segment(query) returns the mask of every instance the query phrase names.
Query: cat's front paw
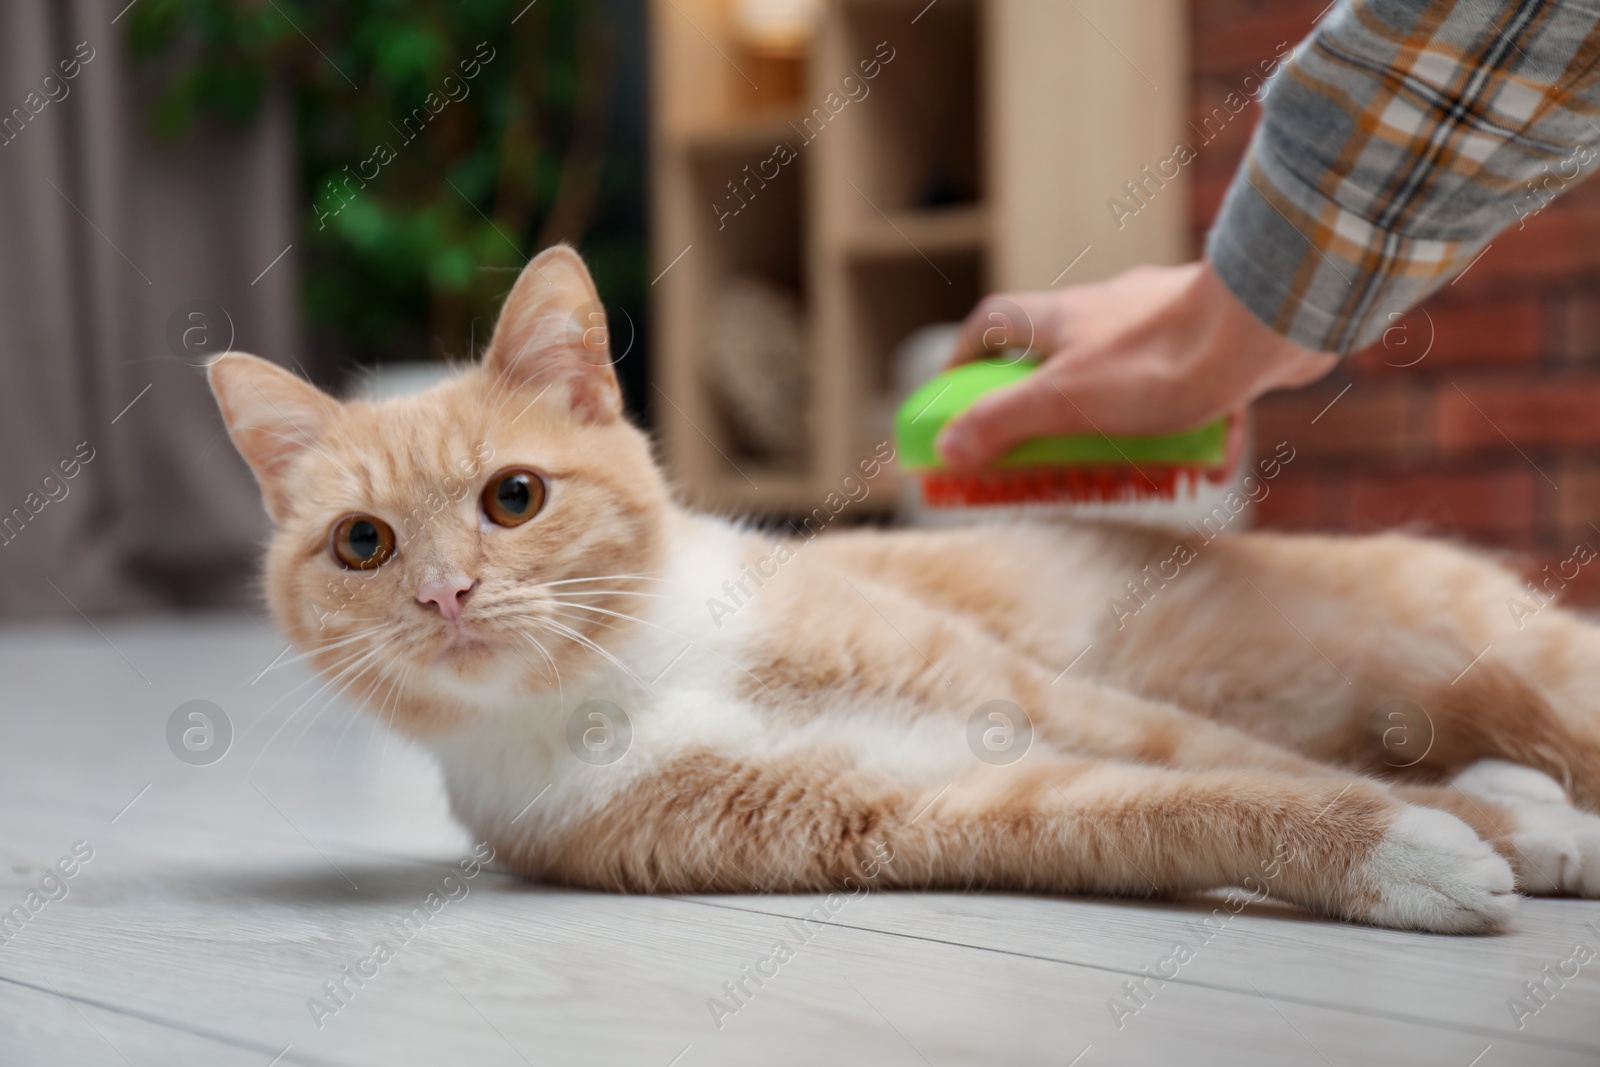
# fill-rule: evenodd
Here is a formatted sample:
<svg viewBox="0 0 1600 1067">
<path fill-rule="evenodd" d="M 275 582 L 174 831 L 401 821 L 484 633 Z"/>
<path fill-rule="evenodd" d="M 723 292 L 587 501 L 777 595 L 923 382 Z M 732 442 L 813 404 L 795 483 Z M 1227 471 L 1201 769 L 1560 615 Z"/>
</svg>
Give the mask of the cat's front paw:
<svg viewBox="0 0 1600 1067">
<path fill-rule="evenodd" d="M 1455 779 L 1454 785 L 1466 794 L 1494 802 L 1512 815 L 1517 827 L 1509 836 L 1521 891 L 1531 895 L 1563 895 L 1600 899 L 1600 818 L 1575 809 L 1561 785 L 1541 772 L 1499 760 L 1485 760 L 1473 765 Z"/>
<path fill-rule="evenodd" d="M 1438 809 L 1407 806 L 1392 824 L 1359 873 L 1365 905 L 1356 907 L 1354 917 L 1381 926 L 1445 933 L 1487 933 L 1508 924 L 1516 904 L 1515 881 L 1511 867 L 1463 821 Z"/>
</svg>

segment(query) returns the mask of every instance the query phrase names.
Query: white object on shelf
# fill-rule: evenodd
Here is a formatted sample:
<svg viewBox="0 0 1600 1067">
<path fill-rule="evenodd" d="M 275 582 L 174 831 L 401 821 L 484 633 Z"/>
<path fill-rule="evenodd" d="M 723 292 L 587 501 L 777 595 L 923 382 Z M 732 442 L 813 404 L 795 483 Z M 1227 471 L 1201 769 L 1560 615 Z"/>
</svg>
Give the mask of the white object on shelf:
<svg viewBox="0 0 1600 1067">
<path fill-rule="evenodd" d="M 747 46 L 767 52 L 787 54 L 803 54 L 814 36 L 821 9 L 820 0 L 740 0 L 735 9 L 735 24 L 738 35 Z"/>
<path fill-rule="evenodd" d="M 735 275 L 722 282 L 710 310 L 705 370 L 706 386 L 733 438 L 744 449 L 780 467 L 797 467 L 803 463 L 808 434 L 804 326 L 798 294 L 753 276 Z"/>
</svg>

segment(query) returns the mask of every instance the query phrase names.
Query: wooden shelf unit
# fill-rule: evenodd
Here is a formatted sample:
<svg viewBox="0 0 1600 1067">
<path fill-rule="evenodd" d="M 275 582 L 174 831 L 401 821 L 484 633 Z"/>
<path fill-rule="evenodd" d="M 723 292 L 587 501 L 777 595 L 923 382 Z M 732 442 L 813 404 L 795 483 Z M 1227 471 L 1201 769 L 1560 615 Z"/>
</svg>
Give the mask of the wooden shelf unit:
<svg viewBox="0 0 1600 1067">
<path fill-rule="evenodd" d="M 1188 111 L 1187 4 L 1174 0 L 828 0 L 810 56 L 803 100 L 761 108 L 733 30 L 732 0 L 652 0 L 653 245 L 658 417 L 667 466 L 689 501 L 729 512 L 798 516 L 812 509 L 888 435 L 893 402 L 891 358 L 903 339 L 923 325 L 961 319 L 986 292 L 1037 289 L 1104 278 L 1139 263 L 1179 263 L 1190 256 L 1187 174 L 1152 185 L 1145 176 L 1184 139 Z M 713 298 L 725 279 L 744 273 L 783 285 L 800 295 L 806 329 L 809 447 L 798 470 L 770 470 L 736 451 L 705 385 L 702 356 Z M 1108 205 L 1131 182 L 1145 182 L 1147 204 L 1119 227 Z M 887 473 L 860 508 L 891 507 L 897 497 Z M 875 78 L 863 78 L 862 61 L 879 64 Z"/>
</svg>

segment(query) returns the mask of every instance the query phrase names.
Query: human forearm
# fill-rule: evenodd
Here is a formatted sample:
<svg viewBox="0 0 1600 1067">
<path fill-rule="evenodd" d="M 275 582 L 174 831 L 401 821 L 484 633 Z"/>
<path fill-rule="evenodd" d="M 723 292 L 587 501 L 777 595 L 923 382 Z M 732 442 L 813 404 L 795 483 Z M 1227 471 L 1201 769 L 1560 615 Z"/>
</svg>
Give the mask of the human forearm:
<svg viewBox="0 0 1600 1067">
<path fill-rule="evenodd" d="M 1600 10 L 1559 2 L 1403 0 L 1340 0 L 1271 84 L 1260 125 L 1209 239 L 1208 255 L 1228 288 L 1264 323 L 1307 349 L 1348 352 L 1372 343 L 1402 313 L 1468 265 L 1486 243 L 1589 172 L 1600 140 Z"/>
</svg>

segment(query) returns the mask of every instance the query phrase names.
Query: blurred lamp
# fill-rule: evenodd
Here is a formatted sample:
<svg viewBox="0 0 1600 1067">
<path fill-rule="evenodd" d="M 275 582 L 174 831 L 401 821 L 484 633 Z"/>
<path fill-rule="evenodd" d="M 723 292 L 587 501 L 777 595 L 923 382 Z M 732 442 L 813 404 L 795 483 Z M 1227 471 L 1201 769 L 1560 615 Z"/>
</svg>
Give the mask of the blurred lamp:
<svg viewBox="0 0 1600 1067">
<path fill-rule="evenodd" d="M 751 52 L 797 58 L 804 57 L 814 34 L 821 9 L 821 0 L 736 0 L 735 27 L 742 44 Z"/>
</svg>

